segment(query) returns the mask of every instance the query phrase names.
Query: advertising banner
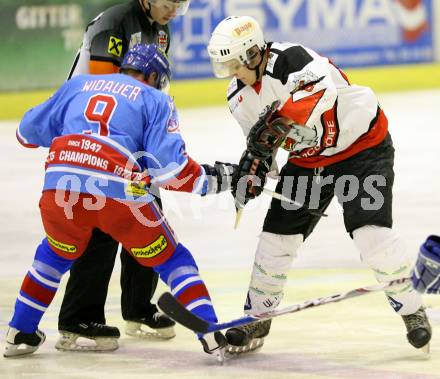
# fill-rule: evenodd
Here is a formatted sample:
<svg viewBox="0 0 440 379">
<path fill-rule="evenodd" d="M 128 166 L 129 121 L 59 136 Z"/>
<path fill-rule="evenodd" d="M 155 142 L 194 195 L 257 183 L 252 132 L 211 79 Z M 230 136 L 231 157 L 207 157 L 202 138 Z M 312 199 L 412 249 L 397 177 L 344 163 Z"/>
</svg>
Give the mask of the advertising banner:
<svg viewBox="0 0 440 379">
<path fill-rule="evenodd" d="M 341 67 L 351 67 L 426 62 L 432 62 L 435 56 L 434 41 L 433 0 L 241 0 L 193 0 L 188 14 L 173 23 L 173 56 L 175 78 L 188 78 L 212 76 L 206 49 L 211 32 L 218 22 L 228 15 L 250 15 L 258 20 L 264 31 L 267 40 L 296 42 L 307 46 L 330 58 Z"/>
<path fill-rule="evenodd" d="M 213 77 L 206 47 L 213 29 L 225 17 L 231 15 L 249 15 L 255 17 L 262 26 L 267 40 L 288 41 L 303 44 L 329 57 L 337 64 L 345 68 L 378 65 L 430 62 L 435 58 L 434 18 L 433 14 L 434 0 L 192 0 L 188 13 L 182 17 L 178 17 L 171 23 L 172 35 L 171 55 L 174 79 L 191 79 Z M 0 0 L 0 32 L 2 36 L 2 59 L 0 63 L 0 91 L 45 88 L 50 88 L 60 85 L 65 79 L 82 40 L 82 35 L 88 22 L 105 9 L 124 0 Z"/>
<path fill-rule="evenodd" d="M 93 1 L 81 0 L 70 2 L 63 0 L 0 0 L 0 34 L 2 38 L 2 58 L 0 62 L 0 91 L 47 88 L 52 88 L 58 86 L 66 79 L 76 53 L 81 43 L 86 24 L 104 9 L 119 2 L 98 0 Z"/>
</svg>

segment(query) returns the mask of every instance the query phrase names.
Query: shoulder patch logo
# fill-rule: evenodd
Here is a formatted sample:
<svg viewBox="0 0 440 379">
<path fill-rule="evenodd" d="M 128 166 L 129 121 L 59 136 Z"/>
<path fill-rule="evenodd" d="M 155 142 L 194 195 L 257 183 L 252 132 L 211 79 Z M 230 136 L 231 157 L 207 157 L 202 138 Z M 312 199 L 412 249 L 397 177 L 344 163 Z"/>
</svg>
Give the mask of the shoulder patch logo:
<svg viewBox="0 0 440 379">
<path fill-rule="evenodd" d="M 169 118 L 167 122 L 167 132 L 170 133 L 180 133 L 179 126 L 179 122 L 175 106 L 173 101 L 169 100 L 168 105 L 170 109 L 170 114 Z"/>
<path fill-rule="evenodd" d="M 108 46 L 108 53 L 112 55 L 120 57 L 122 54 L 122 40 L 115 37 L 114 36 L 110 36 Z"/>
<path fill-rule="evenodd" d="M 140 44 L 142 39 L 141 34 L 141 32 L 137 32 L 137 33 L 132 34 L 130 38 L 129 49 L 131 49 L 134 45 L 139 44 Z"/>
<path fill-rule="evenodd" d="M 158 33 L 158 37 L 157 39 L 159 48 L 163 50 L 165 52 L 168 46 L 168 36 L 166 32 L 162 30 L 161 29 Z"/>
<path fill-rule="evenodd" d="M 174 118 L 170 118 L 167 125 L 167 132 L 170 133 L 178 133 L 180 132 L 179 128 L 179 124 L 177 120 Z"/>
<path fill-rule="evenodd" d="M 273 70 L 274 70 L 275 63 L 278 57 L 278 54 L 271 52 L 270 51 L 268 62 L 266 67 L 266 71 L 267 71 L 273 74 Z"/>
</svg>

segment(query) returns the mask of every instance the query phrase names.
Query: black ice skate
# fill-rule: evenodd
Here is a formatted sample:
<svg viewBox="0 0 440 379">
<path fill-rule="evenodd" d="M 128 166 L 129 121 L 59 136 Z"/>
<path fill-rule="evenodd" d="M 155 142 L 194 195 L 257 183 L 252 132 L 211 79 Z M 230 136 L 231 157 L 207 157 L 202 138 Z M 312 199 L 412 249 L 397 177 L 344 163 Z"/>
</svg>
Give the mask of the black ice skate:
<svg viewBox="0 0 440 379">
<path fill-rule="evenodd" d="M 4 358 L 18 357 L 30 354 L 36 351 L 41 344 L 45 341 L 46 336 L 42 331 L 38 330 L 33 333 L 25 333 L 18 330 L 10 326 L 6 338 L 6 344 L 4 354 Z"/>
<path fill-rule="evenodd" d="M 227 353 L 232 354 L 240 354 L 254 351 L 262 347 L 264 343 L 264 339 L 269 333 L 272 320 L 267 320 L 263 321 L 259 321 L 227 330 L 226 335 L 227 341 L 229 345 L 227 349 Z"/>
<path fill-rule="evenodd" d="M 174 328 L 175 322 L 170 318 L 166 315 L 158 311 L 147 317 L 143 318 L 138 318 L 126 319 L 125 333 L 130 336 L 141 338 L 171 339 L 176 336 Z M 149 329 L 144 328 L 148 327 Z"/>
<path fill-rule="evenodd" d="M 93 352 L 112 351 L 118 349 L 118 340 L 120 336 L 119 328 L 92 322 L 90 323 L 82 323 L 68 326 L 62 325 L 59 326 L 60 337 L 56 343 L 55 348 L 61 351 L 74 351 Z"/>
<path fill-rule="evenodd" d="M 217 332 L 206 334 L 198 338 L 201 343 L 204 351 L 209 354 L 213 354 L 216 358 L 218 362 L 222 363 L 224 362 L 225 352 L 228 343 L 225 336 L 221 332 L 217 331 Z"/>
<path fill-rule="evenodd" d="M 423 305 L 418 311 L 412 314 L 408 315 L 402 316 L 407 330 L 407 338 L 410 344 L 416 348 L 420 349 L 424 352 L 428 354 L 430 349 L 429 343 L 432 335 L 432 330 L 427 316 Z"/>
</svg>

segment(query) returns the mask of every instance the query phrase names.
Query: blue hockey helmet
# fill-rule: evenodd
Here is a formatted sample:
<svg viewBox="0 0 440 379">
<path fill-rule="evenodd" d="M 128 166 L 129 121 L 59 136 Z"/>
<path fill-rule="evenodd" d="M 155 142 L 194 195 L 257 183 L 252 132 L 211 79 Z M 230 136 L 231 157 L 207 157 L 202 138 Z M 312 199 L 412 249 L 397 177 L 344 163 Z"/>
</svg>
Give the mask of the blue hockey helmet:
<svg viewBox="0 0 440 379">
<path fill-rule="evenodd" d="M 152 72 L 157 73 L 157 78 L 154 84 L 155 88 L 164 92 L 167 92 L 171 76 L 170 65 L 165 53 L 154 44 L 136 44 L 127 52 L 120 68 L 123 69 L 132 69 L 141 72 L 145 77 L 146 80 Z"/>
</svg>

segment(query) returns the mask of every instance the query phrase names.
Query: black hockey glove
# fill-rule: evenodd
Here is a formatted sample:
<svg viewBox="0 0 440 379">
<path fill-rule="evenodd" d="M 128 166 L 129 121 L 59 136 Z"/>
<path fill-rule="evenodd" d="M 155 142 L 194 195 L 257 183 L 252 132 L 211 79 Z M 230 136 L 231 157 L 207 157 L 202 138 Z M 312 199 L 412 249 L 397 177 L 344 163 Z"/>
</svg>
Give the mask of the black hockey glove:
<svg viewBox="0 0 440 379">
<path fill-rule="evenodd" d="M 207 190 L 205 194 L 217 193 L 225 191 L 231 189 L 231 184 L 233 176 L 236 174 L 238 167 L 236 164 L 225 163 L 216 161 L 213 167 L 207 164 L 200 165 L 203 167 L 208 178 L 208 186 Z"/>
<path fill-rule="evenodd" d="M 279 101 L 275 101 L 265 112 L 253 126 L 250 131 L 247 138 L 247 148 L 256 159 L 265 160 L 271 156 L 275 149 L 279 147 L 287 136 L 291 129 L 291 125 L 292 121 L 286 118 L 274 115 L 280 103 Z"/>
<path fill-rule="evenodd" d="M 258 196 L 262 193 L 266 180 L 266 176 L 270 169 L 272 161 L 272 157 L 270 157 L 265 160 L 258 160 L 247 150 L 245 150 L 241 158 L 236 172 L 232 179 L 231 190 L 233 197 L 234 197 L 237 208 L 243 208 L 248 201 Z"/>
</svg>

